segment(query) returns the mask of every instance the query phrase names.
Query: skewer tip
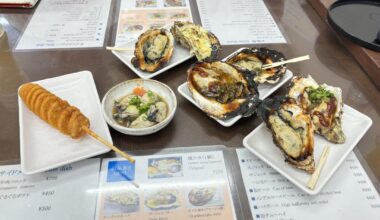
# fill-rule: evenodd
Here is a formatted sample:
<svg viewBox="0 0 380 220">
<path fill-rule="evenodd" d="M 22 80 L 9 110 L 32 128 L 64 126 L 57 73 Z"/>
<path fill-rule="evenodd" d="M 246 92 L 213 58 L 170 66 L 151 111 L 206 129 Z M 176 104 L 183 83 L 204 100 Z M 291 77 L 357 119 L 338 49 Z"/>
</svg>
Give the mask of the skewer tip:
<svg viewBox="0 0 380 220">
<path fill-rule="evenodd" d="M 126 159 L 132 163 L 135 163 L 135 159 L 133 158 L 129 155 L 113 145 L 99 136 L 99 135 L 94 132 L 89 128 L 85 126 L 82 127 L 82 128 L 85 133 L 89 135 L 93 138 L 111 149 L 121 156 Z"/>
</svg>

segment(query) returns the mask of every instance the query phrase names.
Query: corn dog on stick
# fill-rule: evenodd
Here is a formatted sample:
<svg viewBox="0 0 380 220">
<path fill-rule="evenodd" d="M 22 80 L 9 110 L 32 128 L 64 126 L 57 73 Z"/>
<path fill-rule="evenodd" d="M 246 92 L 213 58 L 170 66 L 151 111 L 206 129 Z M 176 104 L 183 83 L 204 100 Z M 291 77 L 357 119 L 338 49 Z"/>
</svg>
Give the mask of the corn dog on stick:
<svg viewBox="0 0 380 220">
<path fill-rule="evenodd" d="M 123 152 L 102 138 L 90 129 L 90 122 L 88 118 L 81 113 L 79 109 L 71 105 L 67 102 L 56 96 L 37 84 L 28 83 L 21 86 L 19 90 L 19 95 L 27 107 L 39 117 L 46 122 L 57 129 L 62 133 L 69 136 L 74 139 L 78 139 L 87 134 L 116 152 L 134 164 L 135 160 L 127 154 Z"/>
</svg>

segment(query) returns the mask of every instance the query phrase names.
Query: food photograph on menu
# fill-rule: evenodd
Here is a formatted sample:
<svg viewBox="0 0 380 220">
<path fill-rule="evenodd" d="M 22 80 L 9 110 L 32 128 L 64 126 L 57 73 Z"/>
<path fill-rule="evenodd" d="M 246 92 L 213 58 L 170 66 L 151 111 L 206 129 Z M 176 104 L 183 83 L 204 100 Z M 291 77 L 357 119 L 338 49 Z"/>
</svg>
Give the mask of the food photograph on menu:
<svg viewBox="0 0 380 220">
<path fill-rule="evenodd" d="M 149 179 L 160 178 L 179 177 L 183 176 L 182 163 L 182 158 L 180 157 L 169 157 L 167 158 L 160 158 L 148 159 L 148 177 Z"/>
</svg>

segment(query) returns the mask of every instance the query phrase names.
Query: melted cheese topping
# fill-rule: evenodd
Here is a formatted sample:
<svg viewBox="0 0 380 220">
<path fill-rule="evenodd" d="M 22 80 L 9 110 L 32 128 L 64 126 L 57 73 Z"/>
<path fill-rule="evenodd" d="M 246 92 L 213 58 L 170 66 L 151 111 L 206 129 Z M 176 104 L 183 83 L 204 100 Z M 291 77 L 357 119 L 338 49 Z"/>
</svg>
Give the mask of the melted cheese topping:
<svg viewBox="0 0 380 220">
<path fill-rule="evenodd" d="M 296 99 L 303 93 L 306 87 L 310 87 L 315 88 L 319 87 L 318 83 L 309 75 L 308 77 L 304 78 L 304 77 L 297 79 L 292 87 L 289 92 L 289 96 Z"/>
<path fill-rule="evenodd" d="M 181 26 L 180 31 L 183 36 L 191 46 L 192 50 L 191 52 L 195 54 L 197 56 L 198 60 L 203 60 L 211 55 L 212 51 L 211 44 L 208 36 L 206 31 L 197 26 L 194 26 L 186 25 L 182 27 Z"/>
<path fill-rule="evenodd" d="M 218 80 L 214 78 L 210 75 L 207 77 L 203 77 L 198 74 L 194 74 L 194 81 L 200 89 L 204 90 L 208 90 L 208 86 L 209 86 L 211 82 L 218 82 Z"/>
<path fill-rule="evenodd" d="M 244 69 L 251 70 L 251 71 L 257 69 L 261 69 L 262 65 L 262 62 L 261 61 L 257 59 L 258 60 L 240 60 L 233 64 Z"/>
</svg>

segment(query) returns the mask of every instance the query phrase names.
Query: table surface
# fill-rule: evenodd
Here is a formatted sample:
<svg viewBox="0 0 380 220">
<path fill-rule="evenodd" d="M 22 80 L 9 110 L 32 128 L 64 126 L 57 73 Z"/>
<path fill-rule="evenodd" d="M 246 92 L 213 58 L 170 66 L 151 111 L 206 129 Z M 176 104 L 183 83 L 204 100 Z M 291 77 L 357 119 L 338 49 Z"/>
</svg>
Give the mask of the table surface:
<svg viewBox="0 0 380 220">
<path fill-rule="evenodd" d="M 344 102 L 367 115 L 373 120 L 373 125 L 356 147 L 355 151 L 378 191 L 380 191 L 380 124 L 380 93 L 351 55 L 339 42 L 334 34 L 306 0 L 279 0 L 265 2 L 287 40 L 288 44 L 256 45 L 265 46 L 281 51 L 288 57 L 293 57 L 308 54 L 312 57 L 310 61 L 287 65 L 296 74 L 310 74 L 319 82 L 325 82 L 342 88 Z M 18 52 L 13 50 L 27 25 L 34 11 L 33 9 L 0 9 L 0 22 L 6 31 L 7 37 L 0 38 L 0 120 L 1 124 L 0 141 L 0 164 L 11 164 L 20 162 L 17 90 L 21 83 L 52 77 L 87 69 L 93 73 L 100 98 L 114 85 L 129 79 L 138 78 L 135 74 L 109 51 L 104 48 L 73 49 L 59 50 L 37 50 Z M 230 147 L 242 147 L 242 139 L 263 121 L 255 117 L 243 118 L 233 126 L 228 128 L 223 127 L 177 93 L 176 88 L 186 80 L 186 70 L 196 60 L 192 59 L 154 78 L 167 84 L 175 91 L 178 101 L 178 109 L 172 122 L 163 130 L 151 135 L 142 137 L 128 136 L 120 133 L 110 128 L 114 144 L 124 150 L 154 149 L 158 151 L 163 148 L 189 146 L 221 144 Z M 118 3 L 114 1 L 105 41 L 105 45 L 113 45 L 117 25 Z M 240 47 L 253 45 L 241 45 L 237 46 L 224 46 L 221 57 L 226 56 Z M 199 14 L 192 0 L 193 19 L 199 23 Z M 284 87 L 275 94 L 284 94 Z"/>
</svg>

